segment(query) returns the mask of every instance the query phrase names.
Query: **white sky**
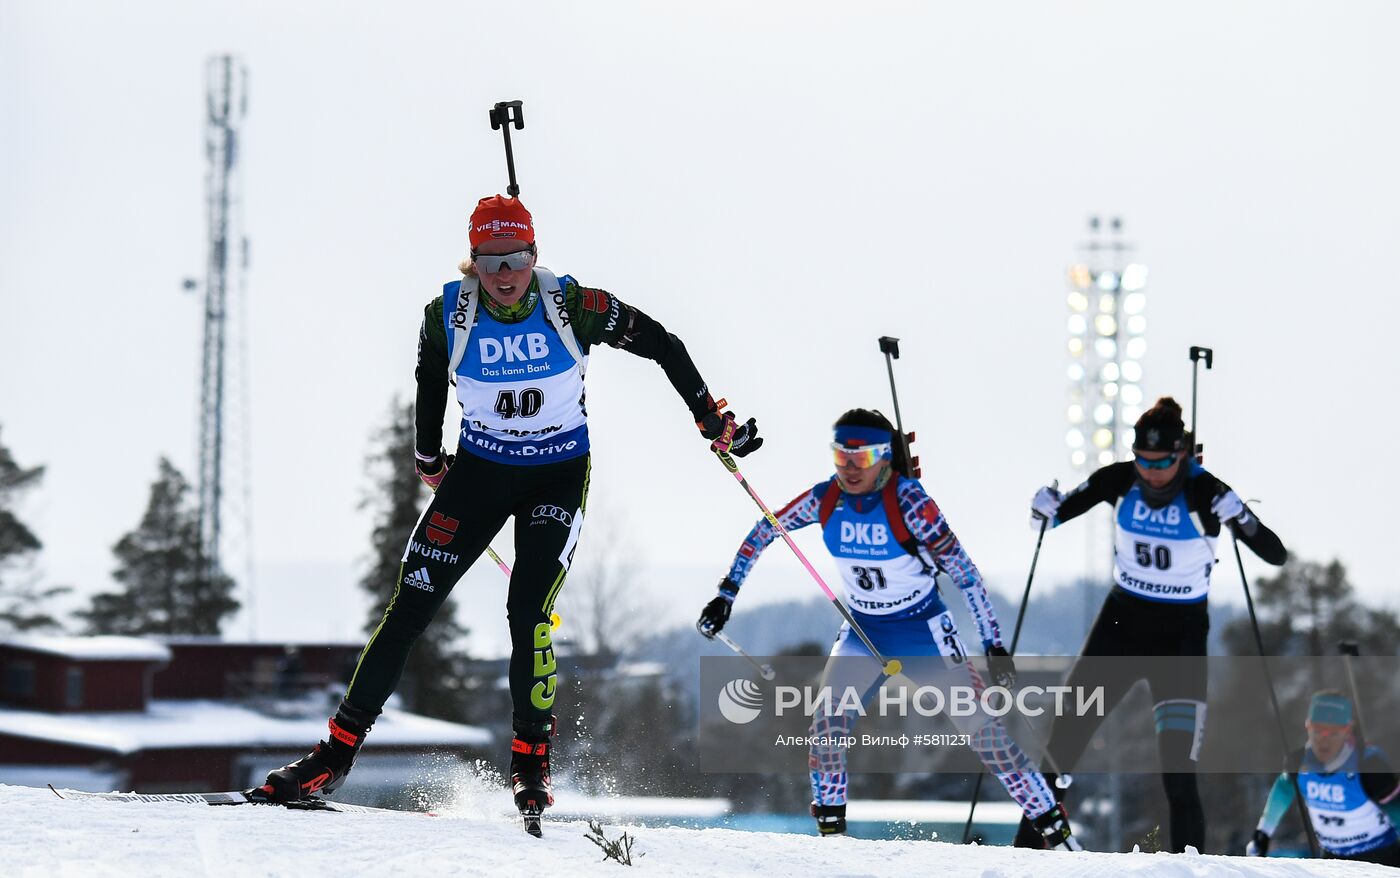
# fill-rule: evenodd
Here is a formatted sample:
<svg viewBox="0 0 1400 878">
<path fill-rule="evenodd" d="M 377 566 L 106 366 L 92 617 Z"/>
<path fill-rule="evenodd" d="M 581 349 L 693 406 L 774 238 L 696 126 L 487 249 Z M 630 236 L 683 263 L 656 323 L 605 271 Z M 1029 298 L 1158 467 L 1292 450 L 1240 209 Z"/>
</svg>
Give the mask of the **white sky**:
<svg viewBox="0 0 1400 878">
<path fill-rule="evenodd" d="M 1365 597 L 1395 607 L 1388 557 L 1397 303 L 1387 264 L 1400 228 L 1397 5 L 1383 2 L 991 3 L 320 3 L 4 2 L 0 19 L 0 437 L 23 464 L 48 464 L 47 479 L 22 510 L 46 543 L 37 576 L 88 591 L 109 586 L 110 546 L 137 522 L 162 452 L 193 476 L 200 325 L 197 300 L 178 285 L 204 266 L 203 66 L 209 53 L 237 51 L 251 70 L 244 157 L 244 227 L 253 244 L 249 291 L 253 511 L 259 635 L 359 636 L 365 604 L 348 594 L 370 523 L 357 508 L 363 459 L 393 393 L 410 394 L 420 308 L 455 274 L 471 205 L 506 185 L 499 135 L 485 121 L 493 101 L 523 98 L 528 128 L 515 134 L 522 198 L 535 214 L 544 265 L 619 294 L 681 335 L 716 394 L 759 421 L 768 444 L 742 467 L 772 506 L 829 474 L 827 425 L 848 406 L 889 406 L 878 335 L 902 337 L 901 403 L 932 492 L 991 582 L 1019 590 L 1033 543 L 1025 508 L 1038 484 L 1075 481 L 1065 451 L 1065 273 L 1091 213 L 1121 214 L 1151 274 L 1145 391 L 1190 397 L 1189 344 L 1215 346 L 1217 369 L 1203 377 L 1200 419 L 1210 467 L 1250 498 L 1292 549 L 1312 559 L 1342 558 Z M 691 619 L 711 593 L 756 511 L 706 451 L 658 367 L 604 348 L 589 371 L 596 518 L 624 515 L 660 624 Z M 484 652 L 500 646 L 504 588 L 493 568 L 480 565 L 458 590 Z M 778 547 L 759 568 L 745 601 L 816 593 Z M 1084 568 L 1083 528 L 1049 537 L 1038 581 L 1050 585 Z M 1223 543 L 1217 599 L 1238 600 L 1238 581 Z"/>
</svg>

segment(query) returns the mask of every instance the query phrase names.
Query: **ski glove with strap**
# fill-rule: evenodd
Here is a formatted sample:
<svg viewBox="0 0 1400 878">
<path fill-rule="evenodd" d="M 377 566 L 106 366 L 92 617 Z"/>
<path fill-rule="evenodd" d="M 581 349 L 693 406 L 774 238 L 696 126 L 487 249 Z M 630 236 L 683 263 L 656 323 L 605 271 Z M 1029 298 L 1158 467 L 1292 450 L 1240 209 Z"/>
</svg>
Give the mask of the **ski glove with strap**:
<svg viewBox="0 0 1400 878">
<path fill-rule="evenodd" d="M 704 608 L 696 624 L 697 630 L 704 636 L 711 639 L 723 629 L 731 614 L 733 600 L 738 592 L 738 585 L 726 578 L 719 584 L 719 593 Z"/>
<path fill-rule="evenodd" d="M 696 424 L 704 438 L 711 440 L 711 451 L 728 453 L 736 457 L 743 457 L 758 449 L 764 441 L 758 434 L 755 418 L 751 418 L 740 425 L 732 412 L 710 411 Z"/>
<path fill-rule="evenodd" d="M 992 646 L 987 651 L 989 673 L 995 685 L 1009 689 L 1014 685 L 1016 678 L 1016 671 L 1013 659 L 1008 651 L 1002 646 Z"/>
<path fill-rule="evenodd" d="M 435 456 L 426 460 L 418 456 L 415 463 L 419 478 L 435 493 L 455 459 L 455 455 L 446 455 L 440 450 Z"/>
<path fill-rule="evenodd" d="M 1232 518 L 1239 518 L 1241 524 L 1246 521 L 1245 504 L 1235 492 L 1226 492 L 1211 502 L 1211 512 L 1224 524 Z"/>
<path fill-rule="evenodd" d="M 1216 497 L 1212 503 L 1211 510 L 1223 525 L 1228 521 L 1232 521 L 1239 531 L 1249 538 L 1253 536 L 1259 531 L 1259 520 L 1253 516 L 1248 508 L 1233 490 L 1228 490 Z"/>
<path fill-rule="evenodd" d="M 1039 531 L 1042 525 L 1047 522 L 1049 527 L 1054 527 L 1057 513 L 1063 499 L 1063 493 L 1051 486 L 1043 486 L 1037 492 L 1032 499 L 1030 525 L 1033 530 Z"/>
</svg>

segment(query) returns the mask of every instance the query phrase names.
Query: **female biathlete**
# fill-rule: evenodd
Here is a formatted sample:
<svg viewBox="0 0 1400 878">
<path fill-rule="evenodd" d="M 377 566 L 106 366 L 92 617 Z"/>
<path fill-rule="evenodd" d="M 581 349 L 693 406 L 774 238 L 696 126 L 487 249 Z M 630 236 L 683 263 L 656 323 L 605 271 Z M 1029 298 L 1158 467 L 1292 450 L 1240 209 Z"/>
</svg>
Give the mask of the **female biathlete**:
<svg viewBox="0 0 1400 878">
<path fill-rule="evenodd" d="M 1014 666 L 1001 641 L 999 628 L 979 572 L 949 527 L 944 515 L 911 473 L 890 422 L 878 412 L 856 408 L 843 414 L 834 424 L 836 475 L 797 497 L 776 515 L 788 531 L 819 522 L 827 548 L 838 562 L 850 612 L 883 655 L 905 658 L 904 674 L 922 686 L 971 685 L 979 696 L 985 685 L 967 658 L 951 615 L 940 597 L 934 576 L 942 569 L 957 584 L 976 624 L 996 682 L 1008 686 L 1014 681 Z M 983 762 L 1015 799 L 1045 846 L 1080 849 L 1047 783 L 997 720 L 985 713 L 953 718 Z M 815 717 L 809 763 L 813 797 L 811 812 L 822 835 L 844 833 L 848 780 L 844 747 L 824 743 L 845 737 L 854 725 L 854 712 L 835 709 Z M 880 667 L 862 642 L 844 623 L 831 650 L 821 685 L 833 693 L 873 693 L 885 677 Z M 748 533 L 715 597 L 706 605 L 696 627 L 711 638 L 724 627 L 737 594 L 753 563 L 778 533 L 764 518 Z"/>
<path fill-rule="evenodd" d="M 1163 397 L 1135 422 L 1134 461 L 1116 462 L 1098 470 L 1066 496 L 1051 487 L 1041 487 L 1032 501 L 1032 528 L 1056 527 L 1079 516 L 1101 502 L 1115 507 L 1114 582 L 1066 684 L 1072 687 L 1104 688 L 1104 713 L 1057 717 L 1047 749 L 1055 767 L 1070 771 L 1099 724 L 1139 678 L 1147 680 L 1154 703 L 1154 718 L 1163 783 L 1169 804 L 1172 849 L 1180 853 L 1188 846 L 1204 851 L 1205 821 L 1194 770 L 1203 735 L 1206 709 L 1207 598 L 1221 524 L 1228 521 L 1234 533 L 1262 559 L 1277 566 L 1285 562 L 1287 553 L 1279 538 L 1256 517 L 1229 486 L 1204 469 L 1189 451 L 1193 443 L 1183 424 L 1181 407 L 1172 397 Z M 1119 662 L 1105 675 L 1106 664 L 1086 660 L 1106 656 L 1178 657 L 1169 662 L 1144 663 L 1140 670 Z M 1017 846 L 1038 846 L 1039 837 L 1024 820 L 1017 838 Z"/>
<path fill-rule="evenodd" d="M 420 332 L 417 369 L 416 452 L 418 474 L 435 492 L 406 545 L 399 576 L 381 621 L 363 651 L 345 697 L 330 724 L 330 736 L 299 761 L 272 772 L 257 793 L 283 802 L 334 790 L 345 779 L 369 729 L 398 682 L 412 646 L 458 581 L 512 514 L 515 519 L 515 560 L 506 607 L 512 646 L 509 667 L 514 737 L 511 746 L 511 781 L 517 806 L 529 817 L 553 802 L 548 768 L 557 678 L 549 621 L 579 539 L 589 484 L 589 438 L 583 379 L 591 347 L 604 343 L 659 363 L 712 447 L 742 457 L 762 445 L 753 418 L 743 423 L 718 409 L 681 341 L 648 316 L 605 292 L 537 267 L 533 218 L 517 199 L 497 196 L 480 200 L 470 220 L 471 258 L 461 265 L 464 278 L 447 283 L 427 307 Z M 449 382 L 454 384 L 463 414 L 456 458 L 441 449 L 441 431 Z"/>
<path fill-rule="evenodd" d="M 1307 814 L 1324 857 L 1348 859 L 1400 867 L 1400 783 L 1383 750 L 1366 742 L 1360 733 L 1351 697 L 1332 689 L 1313 694 L 1305 724 L 1306 745 L 1288 756 L 1289 771 L 1276 777 L 1260 819 L 1246 850 L 1248 856 L 1267 856 L 1272 837 L 1300 791 L 1304 794 Z"/>
</svg>

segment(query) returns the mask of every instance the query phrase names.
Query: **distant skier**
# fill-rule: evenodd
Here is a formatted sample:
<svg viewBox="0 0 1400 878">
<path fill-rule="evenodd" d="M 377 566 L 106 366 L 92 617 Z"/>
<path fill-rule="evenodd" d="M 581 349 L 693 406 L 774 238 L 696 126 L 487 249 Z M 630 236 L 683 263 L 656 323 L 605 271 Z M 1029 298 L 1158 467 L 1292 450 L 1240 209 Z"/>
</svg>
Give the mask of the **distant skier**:
<svg viewBox="0 0 1400 878">
<path fill-rule="evenodd" d="M 1114 587 L 1109 593 L 1080 653 L 1083 658 L 1103 656 L 1206 656 L 1208 625 L 1207 598 L 1221 524 L 1227 522 L 1243 542 L 1268 563 L 1281 566 L 1288 556 L 1281 542 L 1226 485 L 1195 461 L 1178 402 L 1165 396 L 1135 422 L 1134 461 L 1113 463 L 1098 470 L 1068 495 L 1043 486 L 1032 500 L 1032 528 L 1056 527 L 1087 512 L 1102 501 L 1115 509 Z M 1203 852 L 1205 840 L 1204 814 L 1195 778 L 1195 765 L 1204 730 L 1207 685 L 1204 659 L 1145 672 L 1154 702 L 1154 717 L 1163 782 L 1169 805 L 1172 849 L 1181 852 L 1189 845 Z M 1056 720 L 1047 749 L 1056 766 L 1070 771 L 1103 717 L 1092 713 L 1084 716 L 1061 716 Z M 1108 680 L 1100 679 L 1094 663 L 1080 660 L 1071 671 L 1067 686 L 1105 686 L 1105 714 L 1118 704 L 1137 679 L 1121 673 Z M 1016 844 L 1035 847 L 1040 839 L 1024 820 Z"/>
<path fill-rule="evenodd" d="M 371 726 L 398 682 L 411 648 L 454 586 L 510 517 L 515 517 L 515 563 L 506 606 L 512 645 L 508 679 L 513 703 L 511 777 L 516 804 L 529 818 L 553 802 L 549 772 L 557 678 L 550 619 L 579 539 L 590 482 L 589 432 L 584 399 L 584 376 L 590 348 L 603 343 L 658 362 L 712 447 L 742 457 L 762 446 L 753 418 L 743 423 L 718 408 L 680 339 L 645 314 L 608 293 L 538 267 L 532 216 L 516 198 L 496 196 L 480 200 L 470 218 L 471 257 L 460 265 L 464 278 L 447 283 L 426 308 L 417 346 L 416 468 L 435 495 L 412 532 L 383 618 L 365 646 L 343 701 L 330 723 L 330 736 L 302 759 L 270 774 L 260 793 L 281 801 L 331 792 L 343 782 Z M 464 412 L 455 460 L 441 448 L 441 431 L 450 381 Z"/>
<path fill-rule="evenodd" d="M 852 615 L 884 655 L 905 658 L 904 674 L 919 684 L 946 688 L 971 684 L 980 695 L 985 683 L 968 660 L 952 616 L 939 595 L 935 577 L 941 569 L 956 583 L 975 622 L 995 681 L 1005 687 L 1013 684 L 1015 667 L 1002 642 L 999 627 L 979 572 L 952 531 L 944 515 L 910 471 L 892 425 L 880 412 L 853 408 L 834 424 L 836 475 L 806 491 L 776 514 L 788 531 L 820 523 L 826 545 L 838 563 Z M 953 718 L 987 768 L 996 775 L 1047 846 L 1071 850 L 1080 848 L 1046 781 L 996 718 L 982 714 Z M 846 830 L 847 773 L 844 747 L 815 743 L 810 751 L 811 811 L 821 835 L 841 834 Z M 831 651 L 821 685 L 835 693 L 870 693 L 885 680 L 882 671 L 863 642 L 843 623 Z M 734 600 L 755 561 L 778 532 L 762 518 L 745 538 L 717 595 L 705 606 L 696 627 L 712 638 L 728 621 Z M 851 732 L 855 713 L 834 708 L 813 718 L 813 740 L 841 738 Z"/>
<path fill-rule="evenodd" d="M 1246 853 L 1250 856 L 1267 856 L 1271 839 L 1294 800 L 1298 786 L 1302 787 L 1313 829 L 1326 856 L 1400 867 L 1400 838 L 1396 828 L 1400 821 L 1400 782 L 1381 749 L 1358 740 L 1351 698 L 1331 689 L 1312 696 L 1306 723 L 1307 744 L 1289 756 L 1289 766 L 1296 766 L 1294 774 L 1281 774 L 1276 780 Z"/>
</svg>

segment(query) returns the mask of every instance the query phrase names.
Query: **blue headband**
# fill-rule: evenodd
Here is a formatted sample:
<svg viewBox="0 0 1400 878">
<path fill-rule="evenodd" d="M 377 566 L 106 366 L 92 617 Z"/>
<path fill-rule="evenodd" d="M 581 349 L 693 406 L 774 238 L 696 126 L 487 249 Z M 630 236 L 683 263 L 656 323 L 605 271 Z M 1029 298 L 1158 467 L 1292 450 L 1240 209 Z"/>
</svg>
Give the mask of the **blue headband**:
<svg viewBox="0 0 1400 878">
<path fill-rule="evenodd" d="M 1311 700 L 1308 717 L 1311 722 L 1340 726 L 1352 723 L 1353 711 L 1351 700 L 1344 696 L 1331 694 L 1317 694 Z"/>
<path fill-rule="evenodd" d="M 867 445 L 892 443 L 893 436 L 891 432 L 877 428 L 858 426 L 843 425 L 835 427 L 835 441 L 839 444 L 850 447 L 858 447 Z"/>
</svg>

